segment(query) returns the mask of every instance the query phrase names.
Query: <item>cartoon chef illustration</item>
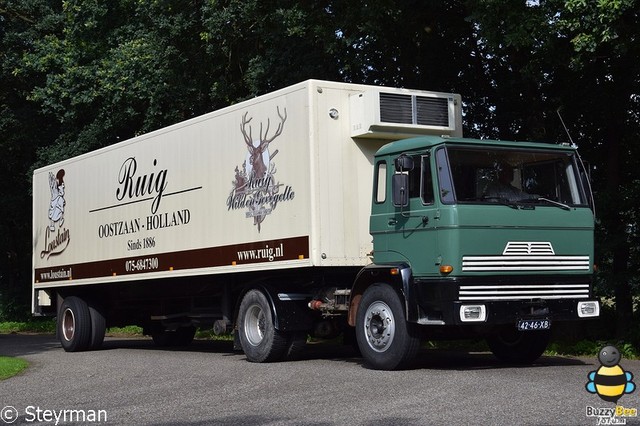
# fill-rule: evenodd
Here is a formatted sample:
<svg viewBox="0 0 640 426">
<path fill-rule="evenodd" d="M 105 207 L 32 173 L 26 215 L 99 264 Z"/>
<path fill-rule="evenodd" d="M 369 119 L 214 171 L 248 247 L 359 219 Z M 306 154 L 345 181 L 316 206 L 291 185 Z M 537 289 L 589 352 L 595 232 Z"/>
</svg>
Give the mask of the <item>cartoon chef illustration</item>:
<svg viewBox="0 0 640 426">
<path fill-rule="evenodd" d="M 64 222 L 64 218 L 65 198 L 64 200 L 65 190 L 64 177 L 65 173 L 64 169 L 60 169 L 55 176 L 51 171 L 49 174 L 49 181 L 51 193 L 51 200 L 48 215 L 50 221 L 49 230 L 54 231 L 55 229 L 55 224 L 58 223 L 60 227 Z"/>
</svg>

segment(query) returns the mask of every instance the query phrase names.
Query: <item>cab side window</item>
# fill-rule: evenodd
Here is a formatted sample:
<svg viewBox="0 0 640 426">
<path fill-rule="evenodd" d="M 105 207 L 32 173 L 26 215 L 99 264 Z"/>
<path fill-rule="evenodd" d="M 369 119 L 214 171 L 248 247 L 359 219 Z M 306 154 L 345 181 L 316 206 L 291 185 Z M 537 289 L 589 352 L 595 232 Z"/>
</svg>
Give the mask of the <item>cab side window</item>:
<svg viewBox="0 0 640 426">
<path fill-rule="evenodd" d="M 409 198 L 419 198 L 423 205 L 433 204 L 434 200 L 433 182 L 431 174 L 431 170 L 429 156 L 425 155 L 414 155 L 413 157 L 414 168 L 409 173 Z"/>
<path fill-rule="evenodd" d="M 375 193 L 374 191 L 375 201 L 377 204 L 384 203 L 386 199 L 386 195 L 387 187 L 386 183 L 387 167 L 386 162 L 381 161 L 376 164 L 375 181 Z"/>
<path fill-rule="evenodd" d="M 412 156 L 414 167 L 409 173 L 409 198 L 416 198 L 421 196 L 420 191 L 421 167 L 420 156 L 414 155 Z"/>
<path fill-rule="evenodd" d="M 431 170 L 430 161 L 430 157 L 426 155 L 421 157 L 421 169 L 422 179 L 421 177 L 422 185 L 421 196 L 423 204 L 427 205 L 434 203 L 434 199 L 433 180 Z"/>
</svg>

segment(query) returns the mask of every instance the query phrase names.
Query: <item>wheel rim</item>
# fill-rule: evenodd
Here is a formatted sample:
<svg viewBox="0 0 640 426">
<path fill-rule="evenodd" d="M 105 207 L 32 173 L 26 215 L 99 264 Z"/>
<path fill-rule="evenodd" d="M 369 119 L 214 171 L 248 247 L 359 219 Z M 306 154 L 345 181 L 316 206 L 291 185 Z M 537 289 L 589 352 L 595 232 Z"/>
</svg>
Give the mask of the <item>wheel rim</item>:
<svg viewBox="0 0 640 426">
<path fill-rule="evenodd" d="M 73 339 L 75 330 L 75 318 L 72 309 L 66 309 L 63 314 L 62 325 L 62 330 L 63 336 L 66 341 L 70 341 Z"/>
<path fill-rule="evenodd" d="M 389 306 L 385 302 L 378 301 L 371 304 L 366 311 L 366 317 L 364 323 L 364 331 L 367 338 L 367 342 L 371 349 L 377 352 L 384 352 L 389 348 L 394 338 L 395 332 L 395 322 L 393 314 Z"/>
<path fill-rule="evenodd" d="M 249 343 L 254 346 L 258 346 L 264 338 L 265 328 L 265 315 L 263 309 L 258 305 L 252 305 L 246 312 L 244 324 L 244 333 Z"/>
</svg>

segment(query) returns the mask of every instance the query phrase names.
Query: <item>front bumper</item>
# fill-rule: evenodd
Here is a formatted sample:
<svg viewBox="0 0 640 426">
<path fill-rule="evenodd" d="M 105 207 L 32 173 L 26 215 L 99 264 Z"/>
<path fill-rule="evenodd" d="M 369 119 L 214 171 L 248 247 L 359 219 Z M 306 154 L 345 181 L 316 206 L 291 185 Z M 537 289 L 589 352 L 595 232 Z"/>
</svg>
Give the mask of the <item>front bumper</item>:
<svg viewBox="0 0 640 426">
<path fill-rule="evenodd" d="M 415 312 L 418 317 L 409 319 L 427 325 L 493 325 L 514 324 L 521 320 L 546 319 L 552 322 L 596 318 L 599 314 L 599 301 L 592 296 L 590 276 L 556 276 L 509 276 L 449 278 L 443 279 L 414 279 L 411 293 L 416 299 L 412 301 L 408 300 L 410 312 Z"/>
</svg>

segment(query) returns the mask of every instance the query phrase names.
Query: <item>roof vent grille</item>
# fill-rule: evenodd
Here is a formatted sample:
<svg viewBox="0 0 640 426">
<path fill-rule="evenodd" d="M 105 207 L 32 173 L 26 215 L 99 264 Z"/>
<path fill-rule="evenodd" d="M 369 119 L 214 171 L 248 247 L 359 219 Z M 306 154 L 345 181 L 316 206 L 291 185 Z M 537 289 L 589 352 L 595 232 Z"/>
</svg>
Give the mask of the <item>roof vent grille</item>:
<svg viewBox="0 0 640 426">
<path fill-rule="evenodd" d="M 447 127 L 450 126 L 449 119 L 449 107 L 447 98 L 431 97 L 380 92 L 380 118 L 382 122 L 402 124 L 406 124 Z"/>
<path fill-rule="evenodd" d="M 434 92 L 427 92 L 411 93 L 406 90 L 400 90 L 396 92 L 386 91 L 368 91 L 351 96 L 350 100 L 351 116 L 351 137 L 372 137 L 393 139 L 428 134 L 440 136 L 445 135 L 457 137 L 462 137 L 461 118 L 461 101 L 458 95 Z"/>
</svg>

